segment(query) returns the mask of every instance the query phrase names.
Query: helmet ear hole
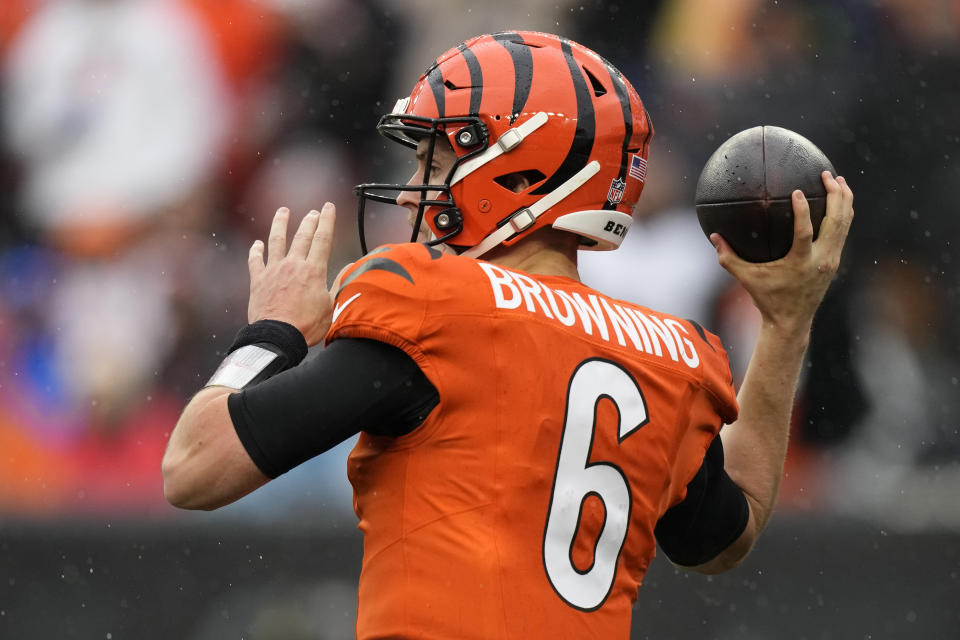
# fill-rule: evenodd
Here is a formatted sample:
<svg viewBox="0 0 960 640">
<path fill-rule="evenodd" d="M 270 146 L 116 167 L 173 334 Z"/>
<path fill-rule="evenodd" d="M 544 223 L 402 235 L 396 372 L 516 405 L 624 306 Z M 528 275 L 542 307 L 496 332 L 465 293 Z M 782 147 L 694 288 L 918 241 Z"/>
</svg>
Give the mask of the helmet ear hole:
<svg viewBox="0 0 960 640">
<path fill-rule="evenodd" d="M 591 84 L 595 97 L 600 97 L 606 94 L 607 90 L 594 74 L 589 71 L 586 67 L 583 67 L 583 70 L 587 76 Z"/>
<path fill-rule="evenodd" d="M 535 169 L 529 169 L 522 171 L 509 173 L 494 178 L 495 182 L 506 189 L 516 193 L 521 192 L 537 184 L 545 179 L 546 175 Z"/>
</svg>

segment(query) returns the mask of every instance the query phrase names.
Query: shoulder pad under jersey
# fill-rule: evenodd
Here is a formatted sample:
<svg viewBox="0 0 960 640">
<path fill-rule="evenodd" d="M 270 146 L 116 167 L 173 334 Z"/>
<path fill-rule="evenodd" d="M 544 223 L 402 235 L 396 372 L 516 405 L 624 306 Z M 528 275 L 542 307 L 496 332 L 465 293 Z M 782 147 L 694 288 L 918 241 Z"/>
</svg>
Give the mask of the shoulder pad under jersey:
<svg viewBox="0 0 960 640">
<path fill-rule="evenodd" d="M 397 344 L 396 339 L 384 339 L 389 334 L 408 340 L 414 340 L 421 321 L 431 281 L 437 277 L 435 262 L 443 256 L 442 252 L 421 244 L 385 245 L 369 253 L 352 265 L 343 275 L 339 290 L 336 294 L 331 327 L 326 338 L 326 343 L 338 337 L 369 337 Z"/>
</svg>

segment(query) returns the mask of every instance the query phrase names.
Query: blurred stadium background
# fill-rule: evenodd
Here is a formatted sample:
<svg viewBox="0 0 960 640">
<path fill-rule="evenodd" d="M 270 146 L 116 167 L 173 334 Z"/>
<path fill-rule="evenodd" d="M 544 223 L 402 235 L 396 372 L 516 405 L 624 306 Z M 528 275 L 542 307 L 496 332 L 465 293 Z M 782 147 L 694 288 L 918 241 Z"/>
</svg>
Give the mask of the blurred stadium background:
<svg viewBox="0 0 960 640">
<path fill-rule="evenodd" d="M 584 279 L 606 292 L 697 320 L 724 337 L 739 375 L 745 366 L 757 317 L 743 294 L 718 266 L 691 208 L 696 177 L 712 150 L 733 133 L 761 123 L 795 129 L 818 144 L 855 189 L 857 215 L 839 277 L 819 314 L 796 412 L 786 477 L 775 522 L 742 568 L 714 579 L 683 574 L 659 559 L 639 592 L 634 638 L 960 638 L 960 252 L 960 3 L 955 0 L 665 0 L 645 2 L 586 0 L 3 0 L 0 6 L 0 512 L 0 638 L 341 638 L 351 636 L 360 548 L 343 465 L 350 442 L 214 514 L 178 512 L 163 502 L 159 466 L 166 439 L 184 400 L 208 378 L 246 315 L 246 250 L 281 204 L 300 214 L 330 199 L 340 207 L 334 268 L 359 257 L 352 185 L 367 180 L 407 179 L 413 165 L 377 136 L 374 125 L 438 53 L 479 32 L 530 28 L 569 35 L 610 59 L 637 86 L 656 127 L 646 190 L 624 250 L 583 258 Z"/>
</svg>

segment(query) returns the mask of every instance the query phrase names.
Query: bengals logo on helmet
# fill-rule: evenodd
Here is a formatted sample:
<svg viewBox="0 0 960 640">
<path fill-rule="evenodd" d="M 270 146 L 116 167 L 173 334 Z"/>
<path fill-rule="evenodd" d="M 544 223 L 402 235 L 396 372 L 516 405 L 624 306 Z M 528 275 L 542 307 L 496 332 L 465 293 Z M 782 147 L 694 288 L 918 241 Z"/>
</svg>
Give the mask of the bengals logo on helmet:
<svg viewBox="0 0 960 640">
<path fill-rule="evenodd" d="M 644 183 L 630 167 L 640 157 L 645 168 L 653 129 L 637 92 L 616 68 L 592 50 L 559 36 L 532 32 L 506 32 L 475 37 L 441 55 L 419 79 L 409 97 L 398 102 L 393 112 L 383 117 L 377 128 L 384 135 L 413 148 L 427 136 L 430 140 L 428 156 L 439 139 L 445 139 L 457 156 L 454 168 L 443 184 L 359 184 L 361 240 L 365 199 L 395 203 L 395 197 L 380 192 L 417 191 L 421 196 L 416 225 L 426 222 L 435 239 L 432 244 L 444 242 L 476 257 L 501 243 L 508 245 L 546 224 L 580 235 L 588 248 L 611 249 L 619 246 Z"/>
</svg>

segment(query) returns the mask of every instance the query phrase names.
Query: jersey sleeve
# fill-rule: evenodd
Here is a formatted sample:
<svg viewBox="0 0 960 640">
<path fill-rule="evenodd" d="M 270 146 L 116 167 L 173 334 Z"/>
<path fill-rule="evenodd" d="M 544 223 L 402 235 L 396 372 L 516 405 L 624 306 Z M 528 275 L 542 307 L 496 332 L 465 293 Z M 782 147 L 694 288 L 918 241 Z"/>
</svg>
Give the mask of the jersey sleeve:
<svg viewBox="0 0 960 640">
<path fill-rule="evenodd" d="M 728 356 L 720 338 L 716 335 L 706 330 L 694 321 L 686 320 L 694 329 L 699 339 L 699 351 L 702 357 L 702 386 L 710 397 L 715 411 L 724 424 L 729 424 L 736 420 L 739 411 L 733 380 L 733 376 Z"/>
<path fill-rule="evenodd" d="M 680 442 L 671 475 L 667 501 L 661 507 L 666 510 L 680 503 L 686 496 L 687 487 L 703 464 L 705 454 L 724 424 L 733 423 L 738 415 L 738 405 L 727 354 L 719 338 L 691 321 L 687 321 L 696 332 L 698 343 L 698 352 L 701 356 L 701 368 L 698 392 L 692 395 L 688 402 L 687 425 Z"/>
<path fill-rule="evenodd" d="M 429 291 L 430 265 L 436 252 L 418 244 L 383 246 L 358 261 L 344 274 L 340 290 L 336 294 L 332 323 L 325 340 L 327 344 L 339 338 L 367 338 L 387 343 L 401 349 L 422 365 L 423 358 L 418 339 L 425 316 Z"/>
</svg>

